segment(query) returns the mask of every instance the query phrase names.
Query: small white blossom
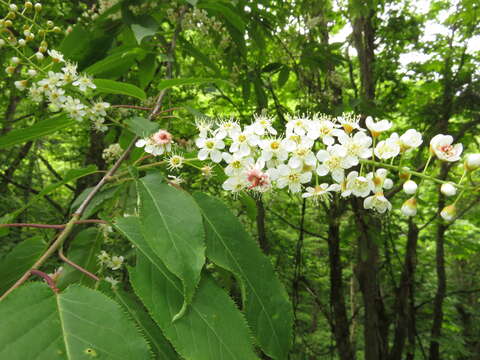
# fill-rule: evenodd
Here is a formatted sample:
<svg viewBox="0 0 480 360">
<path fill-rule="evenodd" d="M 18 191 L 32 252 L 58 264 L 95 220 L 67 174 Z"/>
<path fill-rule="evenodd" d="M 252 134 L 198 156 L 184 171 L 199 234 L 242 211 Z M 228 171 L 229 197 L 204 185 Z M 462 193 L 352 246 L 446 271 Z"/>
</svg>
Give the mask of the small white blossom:
<svg viewBox="0 0 480 360">
<path fill-rule="evenodd" d="M 331 196 L 331 192 L 337 192 L 340 190 L 340 186 L 337 184 L 333 184 L 323 183 L 314 187 L 308 187 L 306 188 L 306 192 L 302 194 L 303 199 L 304 198 L 311 198 L 315 203 L 319 200 L 321 200 L 325 201 L 329 200 Z"/>
<path fill-rule="evenodd" d="M 377 137 L 382 133 L 387 131 L 392 127 L 392 123 L 387 120 L 382 120 L 378 122 L 374 122 L 372 118 L 373 117 L 368 116 L 366 119 L 366 126 L 370 131 L 373 137 Z"/>
<path fill-rule="evenodd" d="M 317 159 L 322 163 L 317 166 L 317 174 L 320 176 L 324 176 L 331 173 L 333 179 L 338 182 L 342 181 L 344 177 L 344 170 L 354 166 L 350 158 L 347 157 L 347 150 L 342 146 L 337 144 L 327 148 L 327 150 L 320 150 L 317 154 Z"/>
<path fill-rule="evenodd" d="M 444 183 L 443 185 L 442 183 L 440 190 L 442 194 L 448 197 L 451 197 L 456 195 L 457 191 L 456 187 L 452 184 L 448 183 Z"/>
<path fill-rule="evenodd" d="M 112 270 L 116 270 L 120 269 L 124 261 L 124 257 L 122 256 L 112 256 L 110 260 L 107 264 L 108 267 Z"/>
<path fill-rule="evenodd" d="M 222 154 L 221 150 L 225 148 L 225 144 L 223 140 L 213 137 L 208 138 L 199 138 L 196 140 L 196 144 L 200 149 L 198 156 L 199 160 L 205 160 L 209 157 L 213 162 L 218 163 L 222 160 Z"/>
<path fill-rule="evenodd" d="M 438 159 L 443 161 L 452 162 L 458 161 L 463 150 L 463 144 L 458 144 L 452 145 L 453 140 L 453 136 L 440 134 L 434 137 L 430 142 L 430 150 L 436 155 Z"/>
<path fill-rule="evenodd" d="M 400 144 L 402 151 L 405 151 L 411 149 L 418 148 L 422 143 L 423 142 L 421 133 L 413 129 L 408 129 L 404 134 L 400 136 Z"/>
<path fill-rule="evenodd" d="M 415 216 L 417 213 L 417 202 L 415 197 L 412 197 L 404 202 L 401 208 L 401 210 L 402 214 L 406 216 L 411 217 Z"/>
<path fill-rule="evenodd" d="M 173 141 L 172 136 L 168 131 L 164 130 L 160 130 L 146 138 L 140 139 L 135 143 L 136 147 L 144 147 L 144 151 L 153 155 L 158 156 L 171 151 L 171 146 Z"/>
<path fill-rule="evenodd" d="M 386 211 L 390 211 L 392 207 L 391 203 L 385 197 L 383 193 L 384 192 L 378 192 L 371 196 L 367 197 L 364 201 L 364 208 L 367 209 L 371 209 L 375 210 L 380 213 L 385 213 Z"/>
<path fill-rule="evenodd" d="M 55 50 L 48 50 L 48 54 L 52 59 L 52 61 L 57 63 L 60 62 L 64 62 L 64 55 L 59 52 Z"/>
<path fill-rule="evenodd" d="M 376 146 L 374 152 L 377 157 L 384 160 L 392 158 L 397 156 L 400 152 L 400 147 L 398 135 L 395 132 L 392 136 L 385 140 L 380 141 Z"/>
<path fill-rule="evenodd" d="M 278 188 L 284 188 L 288 186 L 289 190 L 293 193 L 301 192 L 301 185 L 310 181 L 312 176 L 312 172 L 302 172 L 297 169 L 293 169 L 286 165 L 282 164 L 276 170 L 272 172 L 272 176 L 276 181 Z"/>
<path fill-rule="evenodd" d="M 353 171 L 348 174 L 346 181 L 346 189 L 342 193 L 343 198 L 352 194 L 357 197 L 361 197 L 364 198 L 368 196 L 371 192 L 374 192 L 375 188 L 373 181 L 373 173 L 370 173 L 365 176 L 360 176 L 357 171 Z"/>
<path fill-rule="evenodd" d="M 85 92 L 90 88 L 95 90 L 96 86 L 93 82 L 91 78 L 85 75 L 82 75 L 76 80 L 72 83 L 74 86 L 78 87 L 80 91 Z"/>
<path fill-rule="evenodd" d="M 406 194 L 411 195 L 415 194 L 417 190 L 418 186 L 417 185 L 413 180 L 407 180 L 403 185 L 403 190 Z"/>
<path fill-rule="evenodd" d="M 255 122 L 250 125 L 254 133 L 261 136 L 269 134 L 272 135 L 276 135 L 277 131 L 272 127 L 273 118 L 271 118 L 263 114 L 257 114 L 255 115 L 254 116 L 254 121 Z"/>
</svg>

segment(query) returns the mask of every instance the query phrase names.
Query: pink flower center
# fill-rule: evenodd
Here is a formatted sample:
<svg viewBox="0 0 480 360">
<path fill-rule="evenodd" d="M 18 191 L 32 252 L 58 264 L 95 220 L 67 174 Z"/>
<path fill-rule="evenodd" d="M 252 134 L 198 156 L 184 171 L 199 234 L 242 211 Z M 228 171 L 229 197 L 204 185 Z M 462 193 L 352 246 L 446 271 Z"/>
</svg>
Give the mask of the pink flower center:
<svg viewBox="0 0 480 360">
<path fill-rule="evenodd" d="M 247 172 L 247 179 L 250 184 L 249 189 L 252 189 L 256 187 L 260 187 L 267 186 L 269 183 L 269 179 L 268 174 L 264 173 L 261 171 L 255 168 L 253 168 Z"/>
<path fill-rule="evenodd" d="M 172 139 L 172 136 L 168 131 L 164 130 L 159 130 L 159 131 L 152 135 L 152 139 L 156 144 L 161 145 L 165 145 L 171 143 Z"/>
<path fill-rule="evenodd" d="M 451 145 L 444 145 L 440 147 L 440 151 L 444 153 L 448 156 L 452 156 L 453 154 L 453 146 Z"/>
</svg>

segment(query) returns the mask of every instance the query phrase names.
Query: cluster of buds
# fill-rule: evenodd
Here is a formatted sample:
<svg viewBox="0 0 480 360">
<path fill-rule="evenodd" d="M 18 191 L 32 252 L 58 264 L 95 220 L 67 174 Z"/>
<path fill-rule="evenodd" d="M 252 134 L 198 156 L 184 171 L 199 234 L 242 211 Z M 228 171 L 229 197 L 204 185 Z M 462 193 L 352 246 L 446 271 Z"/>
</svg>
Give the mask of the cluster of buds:
<svg viewBox="0 0 480 360">
<path fill-rule="evenodd" d="M 97 254 L 97 258 L 100 264 L 100 265 L 105 266 L 112 270 L 119 270 L 122 266 L 124 261 L 124 257 L 122 256 L 112 256 L 105 251 L 103 249 L 98 256 Z"/>
</svg>

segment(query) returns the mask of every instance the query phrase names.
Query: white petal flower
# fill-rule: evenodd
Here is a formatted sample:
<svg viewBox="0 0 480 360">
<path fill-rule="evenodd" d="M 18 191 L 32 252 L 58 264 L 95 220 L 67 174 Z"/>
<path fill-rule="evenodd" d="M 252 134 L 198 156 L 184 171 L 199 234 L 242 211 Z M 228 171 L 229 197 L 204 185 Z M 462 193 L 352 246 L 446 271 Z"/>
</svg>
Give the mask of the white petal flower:
<svg viewBox="0 0 480 360">
<path fill-rule="evenodd" d="M 474 153 L 476 154 L 468 154 L 465 159 L 465 167 L 467 170 L 468 171 L 473 171 L 479 168 L 480 168 L 480 154 L 478 153 Z"/>
<path fill-rule="evenodd" d="M 407 180 L 403 185 L 403 190 L 406 194 L 411 195 L 416 193 L 418 187 L 416 183 L 412 180 Z"/>
<path fill-rule="evenodd" d="M 376 146 L 374 152 L 377 157 L 384 160 L 392 158 L 397 156 L 400 152 L 400 147 L 398 135 L 395 133 L 387 139 L 379 142 Z"/>
<path fill-rule="evenodd" d="M 368 116 L 366 119 L 366 126 L 370 131 L 373 137 L 377 137 L 382 133 L 389 130 L 392 126 L 392 123 L 387 120 L 382 120 L 378 122 L 374 122 L 372 118 L 373 117 Z"/>
<path fill-rule="evenodd" d="M 452 145 L 453 140 L 453 136 L 440 134 L 431 139 L 430 145 L 430 149 L 437 157 L 439 159 L 443 161 L 452 162 L 458 161 L 463 150 L 463 144 L 458 144 Z"/>
<path fill-rule="evenodd" d="M 317 166 L 317 175 L 324 176 L 331 173 L 333 179 L 337 182 L 341 182 L 344 177 L 344 170 L 354 166 L 349 157 L 347 157 L 347 150 L 342 146 L 337 144 L 327 148 L 327 150 L 321 150 L 317 153 L 317 157 L 321 164 Z"/>
<path fill-rule="evenodd" d="M 196 140 L 196 144 L 200 149 L 198 155 L 199 160 L 205 160 L 209 157 L 213 162 L 218 163 L 222 160 L 222 154 L 221 150 L 225 147 L 225 143 L 220 139 L 213 137 L 208 138 L 199 138 Z"/>
<path fill-rule="evenodd" d="M 258 146 L 260 139 L 258 135 L 245 131 L 239 131 L 232 134 L 232 139 L 233 141 L 229 149 L 230 153 L 238 153 L 242 156 L 248 156 L 251 152 L 251 147 Z"/>
<path fill-rule="evenodd" d="M 263 140 L 260 144 L 262 151 L 261 158 L 266 161 L 268 161 L 275 158 L 281 161 L 285 161 L 288 157 L 288 152 L 286 148 L 288 142 L 284 139 L 274 138 Z"/>
<path fill-rule="evenodd" d="M 405 150 L 413 149 L 419 147 L 422 143 L 423 142 L 421 133 L 413 129 L 408 129 L 404 134 L 400 136 L 400 144 L 402 151 L 407 151 Z"/>
<path fill-rule="evenodd" d="M 245 189 L 248 185 L 247 181 L 246 180 L 243 176 L 232 176 L 234 177 L 229 177 L 223 184 L 222 186 L 224 190 L 234 192 L 232 193 L 237 193 Z"/>
<path fill-rule="evenodd" d="M 231 154 L 227 153 L 223 153 L 223 158 L 228 165 L 224 170 L 227 176 L 236 176 L 242 174 L 250 166 L 255 162 L 251 157 L 245 158 L 241 155 L 237 153 Z"/>
<path fill-rule="evenodd" d="M 339 126 L 331 120 L 327 118 L 321 117 L 320 119 L 316 119 L 311 122 L 307 137 L 313 140 L 320 138 L 324 144 L 328 146 L 333 145 L 335 141 L 333 136 L 337 136 L 342 133 L 337 127 Z"/>
<path fill-rule="evenodd" d="M 254 116 L 254 122 L 255 123 L 251 124 L 253 132 L 258 135 L 262 136 L 267 134 L 276 135 L 277 131 L 272 127 L 273 118 L 271 118 L 263 114 L 257 114 L 255 115 Z"/>
<path fill-rule="evenodd" d="M 329 200 L 331 196 L 331 192 L 337 192 L 340 190 L 340 186 L 337 184 L 332 184 L 324 183 L 313 187 L 308 187 L 306 188 L 306 192 L 302 194 L 303 199 L 304 198 L 310 198 L 316 203 L 320 199 L 325 201 Z"/>
<path fill-rule="evenodd" d="M 312 176 L 312 172 L 305 172 L 303 173 L 297 169 L 293 169 L 286 165 L 280 165 L 277 170 L 278 170 L 278 174 L 277 185 L 280 189 L 288 186 L 289 190 L 293 193 L 300 192 L 301 190 L 301 185 L 310 181 Z"/>
<path fill-rule="evenodd" d="M 349 136 L 344 133 L 338 136 L 339 142 L 347 149 L 347 154 L 350 158 L 350 162 L 355 165 L 359 164 L 358 158 L 364 159 L 368 159 L 372 154 L 372 150 L 370 147 L 372 143 L 372 138 L 368 136 L 363 132 L 358 132 L 353 136 Z"/>
<path fill-rule="evenodd" d="M 401 208 L 401 210 L 402 214 L 406 216 L 411 217 L 415 216 L 417 213 L 417 202 L 415 197 L 412 197 L 404 202 Z"/>
<path fill-rule="evenodd" d="M 392 207 L 391 203 L 385 197 L 383 193 L 384 192 L 378 192 L 371 196 L 367 197 L 364 201 L 364 208 L 367 209 L 371 209 L 375 210 L 380 213 L 385 213 L 387 210 L 390 211 Z"/>
<path fill-rule="evenodd" d="M 455 196 L 457 192 L 456 188 L 453 184 L 447 183 L 443 183 L 440 189 L 440 190 L 442 194 L 448 197 Z"/>
<path fill-rule="evenodd" d="M 220 139 L 223 139 L 228 136 L 228 137 L 232 137 L 234 133 L 242 131 L 240 126 L 237 122 L 232 119 L 229 120 L 225 120 L 221 121 L 218 127 L 215 131 L 214 136 Z"/>
<path fill-rule="evenodd" d="M 373 174 L 371 173 L 367 174 L 367 176 L 359 176 L 358 171 L 353 171 L 348 174 L 346 181 L 346 190 L 342 194 L 342 196 L 347 196 L 352 193 L 355 196 L 364 198 L 368 196 L 372 192 L 374 191 L 375 187 L 373 181 Z"/>
<path fill-rule="evenodd" d="M 144 151 L 153 155 L 158 156 L 171 151 L 171 146 L 173 142 L 172 136 L 168 131 L 164 130 L 160 130 L 147 138 L 141 139 L 136 142 L 136 147 L 144 147 Z"/>
</svg>

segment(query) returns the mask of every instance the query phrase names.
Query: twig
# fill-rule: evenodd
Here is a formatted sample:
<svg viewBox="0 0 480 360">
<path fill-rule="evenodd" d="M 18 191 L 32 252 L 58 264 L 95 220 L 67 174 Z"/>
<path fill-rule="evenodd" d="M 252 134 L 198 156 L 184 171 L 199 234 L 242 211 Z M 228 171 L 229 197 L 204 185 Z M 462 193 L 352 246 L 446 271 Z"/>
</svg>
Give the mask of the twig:
<svg viewBox="0 0 480 360">
<path fill-rule="evenodd" d="M 75 263 L 66 257 L 63 252 L 63 247 L 60 247 L 58 254 L 61 260 L 78 270 L 86 275 L 96 281 L 98 281 L 100 280 L 97 276 L 85 269 L 79 265 Z"/>
<path fill-rule="evenodd" d="M 29 227 L 36 228 L 57 229 L 63 229 L 65 228 L 67 224 L 44 224 L 24 223 L 12 223 L 8 224 L 0 224 L 0 228 L 3 227 Z M 81 224 L 86 224 L 95 223 L 105 224 L 109 223 L 103 220 L 95 219 L 89 219 L 87 220 L 79 220 L 75 222 L 76 225 Z"/>
<path fill-rule="evenodd" d="M 148 111 L 152 111 L 152 108 L 148 107 L 139 106 L 133 105 L 113 105 L 110 107 L 115 108 L 123 108 L 132 109 Z"/>
<path fill-rule="evenodd" d="M 36 275 L 42 277 L 48 285 L 53 291 L 53 292 L 58 293 L 60 292 L 52 278 L 47 274 L 41 271 L 37 270 L 30 270 L 29 273 L 30 274 Z"/>
</svg>

